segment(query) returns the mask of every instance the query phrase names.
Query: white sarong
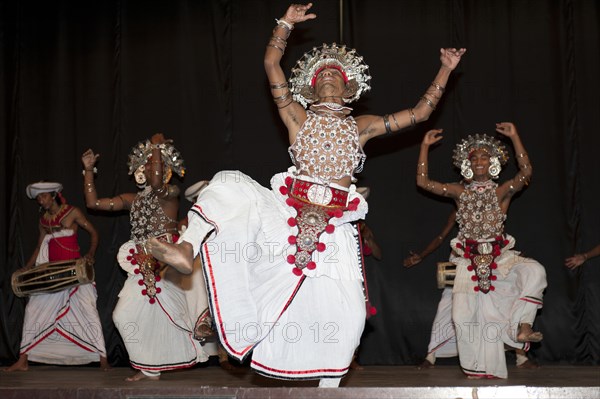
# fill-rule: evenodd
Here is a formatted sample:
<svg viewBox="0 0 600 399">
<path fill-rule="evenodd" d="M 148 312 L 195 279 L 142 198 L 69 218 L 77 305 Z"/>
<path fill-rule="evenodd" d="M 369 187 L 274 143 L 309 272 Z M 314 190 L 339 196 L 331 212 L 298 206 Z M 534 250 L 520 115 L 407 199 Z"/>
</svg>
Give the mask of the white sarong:
<svg viewBox="0 0 600 399">
<path fill-rule="evenodd" d="M 306 267 L 299 276 L 292 272 L 294 265 L 288 263 L 287 256 L 295 254 L 296 248 L 288 242 L 289 237 L 297 234 L 298 228 L 288 223 L 297 215 L 295 208 L 286 204 L 287 196 L 283 192 L 285 178 L 291 175 L 292 170 L 275 175 L 271 181 L 272 190 L 266 189 L 247 176 L 237 171 L 219 172 L 200 194 L 188 216 L 189 226 L 179 240 L 193 244 L 195 256 L 200 251 L 208 284 L 209 300 L 221 342 L 231 356 L 241 360 L 253 352 L 251 366 L 260 373 L 272 377 L 286 379 L 314 379 L 328 377 L 340 377 L 346 374 L 363 330 L 366 315 L 361 272 L 362 264 L 357 226 L 351 222 L 364 218 L 368 209 L 366 201 L 350 186 L 348 200 L 359 201 L 356 211 L 348 210 L 328 222 L 336 227 L 331 234 L 323 232 L 318 240 L 326 246 L 325 251 L 311 253 L 317 268 L 310 270 Z"/>
</svg>

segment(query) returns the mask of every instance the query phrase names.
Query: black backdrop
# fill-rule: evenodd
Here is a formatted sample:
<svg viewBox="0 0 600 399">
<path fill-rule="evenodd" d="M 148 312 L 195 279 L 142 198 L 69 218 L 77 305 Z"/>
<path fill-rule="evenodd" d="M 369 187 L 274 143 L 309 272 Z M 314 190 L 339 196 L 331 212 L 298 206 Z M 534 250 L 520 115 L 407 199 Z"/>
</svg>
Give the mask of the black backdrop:
<svg viewBox="0 0 600 399">
<path fill-rule="evenodd" d="M 373 89 L 355 107 L 355 113 L 385 114 L 414 105 L 439 68 L 438 48 L 448 46 L 469 48 L 431 120 L 407 132 L 371 141 L 365 149 L 369 159 L 358 183 L 371 187 L 369 223 L 384 251 L 384 261 L 366 260 L 370 294 L 380 313 L 368 321 L 359 356 L 364 364 L 409 364 L 424 356 L 440 292 L 435 285 L 435 263 L 449 256 L 446 243 L 417 268 L 405 270 L 400 264 L 410 249 L 421 249 L 441 228 L 453 206 L 417 190 L 414 181 L 418 144 L 426 129 L 445 127 L 445 140 L 432 151 L 430 175 L 439 180 L 457 180 L 450 158 L 454 142 L 470 133 L 492 133 L 495 121 L 516 122 L 534 166 L 533 184 L 512 202 L 506 230 L 517 238 L 517 247 L 546 265 L 548 280 L 544 306 L 536 322 L 546 339 L 532 351 L 541 362 L 600 363 L 600 259 L 594 259 L 572 272 L 562 266 L 565 256 L 600 243 L 599 177 L 600 119 L 600 4 L 594 0 L 469 1 L 465 0 L 343 0 L 342 40 L 363 55 L 371 68 Z M 256 0 L 170 1 L 39 1 L 16 0 L 0 2 L 0 121 L 1 125 L 0 174 L 3 178 L 0 199 L 0 361 L 7 365 L 17 358 L 25 301 L 12 295 L 9 276 L 29 258 L 37 240 L 37 204 L 25 197 L 26 184 L 43 179 L 61 181 L 68 202 L 83 208 L 80 154 L 89 147 L 101 154 L 96 182 L 99 193 L 106 196 L 135 190 L 125 166 L 130 146 L 158 131 L 173 139 L 186 160 L 188 172 L 180 185 L 182 189 L 223 169 L 240 169 L 266 185 L 271 175 L 288 167 L 286 134 L 272 104 L 261 60 L 276 17 L 283 15 L 287 2 Z M 127 355 L 110 317 L 125 275 L 115 261 L 116 250 L 128 237 L 128 216 L 87 212 L 101 235 L 96 266 L 99 308 L 111 363 L 126 365 Z M 283 63 L 287 72 L 302 53 L 324 42 L 340 41 L 340 0 L 317 0 L 314 9 L 319 19 L 302 24 L 292 33 Z M 500 175 L 503 180 L 517 171 L 513 163 Z M 87 249 L 88 237 L 81 233 L 81 246 Z M 183 199 L 181 217 L 189 204 Z"/>
</svg>

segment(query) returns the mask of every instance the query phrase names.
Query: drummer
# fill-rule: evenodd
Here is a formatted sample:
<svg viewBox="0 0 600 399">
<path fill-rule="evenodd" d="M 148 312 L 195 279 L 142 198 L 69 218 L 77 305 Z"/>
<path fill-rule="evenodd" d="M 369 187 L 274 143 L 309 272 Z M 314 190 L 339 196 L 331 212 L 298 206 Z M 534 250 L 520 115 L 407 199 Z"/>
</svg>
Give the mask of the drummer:
<svg viewBox="0 0 600 399">
<path fill-rule="evenodd" d="M 25 309 L 19 360 L 2 371 L 28 371 L 28 360 L 42 363 L 62 365 L 79 365 L 99 361 L 101 369 L 106 370 L 110 368 L 106 355 L 105 344 L 100 320 L 96 305 L 97 293 L 93 282 L 69 287 L 57 292 L 38 294 L 30 297 Z M 42 273 L 45 263 L 81 258 L 77 237 L 77 232 L 80 227 L 89 233 L 91 240 L 90 247 L 84 258 L 90 264 L 94 264 L 94 256 L 98 242 L 98 235 L 94 227 L 79 208 L 67 204 L 61 193 L 63 187 L 59 182 L 36 182 L 26 187 L 27 196 L 31 199 L 35 199 L 40 206 L 39 239 L 33 254 L 25 266 L 16 272 L 21 272 L 37 267 Z"/>
</svg>

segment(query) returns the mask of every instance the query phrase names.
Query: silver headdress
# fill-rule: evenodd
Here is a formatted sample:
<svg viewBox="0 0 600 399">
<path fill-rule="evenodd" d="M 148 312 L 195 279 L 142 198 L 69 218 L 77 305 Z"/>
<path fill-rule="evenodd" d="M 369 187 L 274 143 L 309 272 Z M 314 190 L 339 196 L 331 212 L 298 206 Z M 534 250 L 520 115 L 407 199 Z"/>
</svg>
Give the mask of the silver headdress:
<svg viewBox="0 0 600 399">
<path fill-rule="evenodd" d="M 488 153 L 490 157 L 496 157 L 502 166 L 507 163 L 508 158 L 508 153 L 504 145 L 498 140 L 485 134 L 481 135 L 477 134 L 474 137 L 470 135 L 455 146 L 453 157 L 453 164 L 460 169 L 462 164 L 465 159 L 468 159 L 472 151 L 480 149 L 484 149 Z"/>
<path fill-rule="evenodd" d="M 147 163 L 152 154 L 153 149 L 158 147 L 160 150 L 162 160 L 167 168 L 171 169 L 175 173 L 181 177 L 183 177 L 185 173 L 184 161 L 181 156 L 180 152 L 170 143 L 158 144 L 152 144 L 149 139 L 144 142 L 140 142 L 132 148 L 129 156 L 128 165 L 129 169 L 128 174 L 131 175 L 139 168 Z"/>
<path fill-rule="evenodd" d="M 294 100 L 306 107 L 317 100 L 314 94 L 314 89 L 312 86 L 314 76 L 322 67 L 332 65 L 341 69 L 347 79 L 347 93 L 344 97 L 344 101 L 347 103 L 353 102 L 359 98 L 363 92 L 370 90 L 369 82 L 371 78 L 368 70 L 369 66 L 364 63 L 363 57 L 358 55 L 354 49 L 349 49 L 344 45 L 338 46 L 335 42 L 330 46 L 323 44 L 320 48 L 314 47 L 310 53 L 305 53 L 292 70 L 292 74 L 289 80 L 290 88 Z"/>
<path fill-rule="evenodd" d="M 490 166 L 488 172 L 493 179 L 497 178 L 501 171 L 501 165 L 506 164 L 508 157 L 508 153 L 504 145 L 498 140 L 490 136 L 477 134 L 474 136 L 469 135 L 467 139 L 463 139 L 461 143 L 457 144 L 453 156 L 453 164 L 461 171 L 461 175 L 466 179 L 469 180 L 474 176 L 469 157 L 474 150 L 484 150 L 490 157 Z"/>
</svg>

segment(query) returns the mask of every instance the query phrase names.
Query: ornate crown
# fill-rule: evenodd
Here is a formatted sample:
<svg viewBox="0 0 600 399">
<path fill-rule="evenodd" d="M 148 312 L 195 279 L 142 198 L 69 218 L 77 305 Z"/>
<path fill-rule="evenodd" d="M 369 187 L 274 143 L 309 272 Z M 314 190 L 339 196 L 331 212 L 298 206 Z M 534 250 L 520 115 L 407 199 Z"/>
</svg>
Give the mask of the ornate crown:
<svg viewBox="0 0 600 399">
<path fill-rule="evenodd" d="M 480 149 L 484 149 L 491 157 L 497 157 L 501 165 L 504 165 L 508 159 L 508 153 L 504 145 L 498 140 L 485 134 L 481 135 L 477 134 L 474 137 L 470 135 L 455 146 L 453 157 L 453 165 L 460 169 L 462 164 L 463 160 L 468 159 L 472 151 Z"/>
<path fill-rule="evenodd" d="M 167 143 L 156 145 L 151 143 L 150 140 L 145 140 L 144 142 L 140 142 L 132 148 L 129 156 L 128 165 L 129 169 L 128 174 L 131 175 L 141 166 L 146 164 L 151 156 L 154 148 L 159 147 L 161 154 L 161 158 L 165 165 L 175 173 L 181 177 L 183 177 L 185 173 L 184 161 L 181 156 L 180 152 L 171 144 Z"/>
<path fill-rule="evenodd" d="M 320 48 L 314 47 L 310 53 L 305 53 L 292 70 L 292 74 L 289 80 L 290 90 L 293 94 L 293 99 L 305 107 L 316 100 L 312 86 L 312 81 L 315 74 L 320 68 L 329 65 L 339 66 L 347 78 L 347 87 L 349 94 L 343 99 L 347 104 L 358 99 L 363 92 L 370 90 L 369 82 L 371 78 L 368 69 L 370 67 L 363 62 L 363 57 L 358 55 L 354 49 L 348 49 L 345 45 L 339 46 L 335 43 L 330 46 L 323 44 Z"/>
</svg>

